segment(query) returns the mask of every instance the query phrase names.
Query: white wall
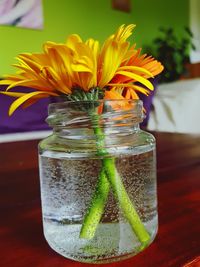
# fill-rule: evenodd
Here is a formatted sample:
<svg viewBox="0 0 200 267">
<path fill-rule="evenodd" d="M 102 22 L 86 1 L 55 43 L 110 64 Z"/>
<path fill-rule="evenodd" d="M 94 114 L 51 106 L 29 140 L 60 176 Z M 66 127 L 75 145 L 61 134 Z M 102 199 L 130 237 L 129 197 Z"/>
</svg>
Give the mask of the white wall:
<svg viewBox="0 0 200 267">
<path fill-rule="evenodd" d="M 196 48 L 196 50 L 192 51 L 191 52 L 190 58 L 192 63 L 195 63 L 200 62 L 200 0 L 190 0 L 190 28 L 194 36 L 193 42 Z"/>
</svg>

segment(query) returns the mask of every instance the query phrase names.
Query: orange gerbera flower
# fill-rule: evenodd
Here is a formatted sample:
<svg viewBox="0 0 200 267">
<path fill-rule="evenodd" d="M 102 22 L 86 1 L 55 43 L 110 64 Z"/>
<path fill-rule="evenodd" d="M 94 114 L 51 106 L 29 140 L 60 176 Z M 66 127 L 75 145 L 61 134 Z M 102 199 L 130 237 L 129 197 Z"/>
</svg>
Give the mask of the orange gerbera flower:
<svg viewBox="0 0 200 267">
<path fill-rule="evenodd" d="M 53 42 L 46 42 L 43 47 L 43 53 L 36 53 L 32 54 L 28 53 L 20 54 L 17 58 L 19 63 L 13 65 L 20 70 L 16 75 L 7 76 L 5 80 L 0 81 L 0 84 L 4 84 L 8 85 L 7 90 L 1 93 L 18 98 L 10 105 L 9 116 L 21 105 L 25 103 L 26 106 L 33 103 L 38 99 L 52 95 L 52 96 L 67 95 L 73 94 L 73 89 L 78 87 L 87 92 L 92 88 L 97 87 L 101 89 L 106 88 L 105 98 L 116 99 L 138 99 L 137 91 L 141 92 L 147 95 L 153 89 L 153 85 L 148 79 L 160 73 L 163 69 L 162 64 L 150 56 L 144 55 L 140 55 L 141 49 L 136 50 L 134 44 L 131 48 L 127 38 L 131 35 L 135 25 L 132 24 L 125 27 L 125 25 L 120 26 L 118 30 L 105 41 L 101 48 L 98 41 L 89 38 L 85 43 L 77 34 L 70 35 L 65 43 L 58 44 Z M 10 91 L 13 87 L 23 86 L 35 89 L 35 91 L 30 93 L 21 93 Z"/>
</svg>

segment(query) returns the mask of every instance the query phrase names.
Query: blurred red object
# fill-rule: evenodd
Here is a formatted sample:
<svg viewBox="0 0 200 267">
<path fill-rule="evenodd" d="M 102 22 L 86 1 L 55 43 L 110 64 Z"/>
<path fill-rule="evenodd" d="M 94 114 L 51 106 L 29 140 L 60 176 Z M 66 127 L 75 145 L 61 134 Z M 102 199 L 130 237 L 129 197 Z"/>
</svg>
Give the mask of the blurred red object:
<svg viewBox="0 0 200 267">
<path fill-rule="evenodd" d="M 112 0 L 112 6 L 113 8 L 118 10 L 127 12 L 131 12 L 131 1 L 129 0 Z"/>
</svg>

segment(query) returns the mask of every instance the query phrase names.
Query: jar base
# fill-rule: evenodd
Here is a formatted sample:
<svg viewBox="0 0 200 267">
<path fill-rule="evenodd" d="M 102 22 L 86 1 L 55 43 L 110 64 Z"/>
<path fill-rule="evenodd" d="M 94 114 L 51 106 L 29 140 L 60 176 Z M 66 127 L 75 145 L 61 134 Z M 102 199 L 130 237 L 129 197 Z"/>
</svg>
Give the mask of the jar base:
<svg viewBox="0 0 200 267">
<path fill-rule="evenodd" d="M 155 221 L 156 217 L 148 223 L 148 228 L 151 227 L 151 237 L 146 245 L 141 245 L 133 233 L 128 223 L 103 223 L 99 225 L 96 235 L 93 239 L 89 240 L 77 238 L 74 241 L 73 238 L 79 234 L 81 225 L 76 224 L 74 225 L 67 225 L 57 226 L 60 230 L 60 235 L 57 230 L 55 234 L 55 224 L 52 228 L 52 223 L 51 225 L 45 233 L 45 237 L 50 247 L 58 253 L 66 258 L 76 261 L 85 263 L 100 264 L 108 263 L 112 262 L 119 261 L 132 257 L 140 252 L 149 246 L 153 241 L 155 237 L 157 232 L 157 228 L 155 228 Z M 152 229 L 152 225 L 154 227 L 153 232 Z"/>
</svg>

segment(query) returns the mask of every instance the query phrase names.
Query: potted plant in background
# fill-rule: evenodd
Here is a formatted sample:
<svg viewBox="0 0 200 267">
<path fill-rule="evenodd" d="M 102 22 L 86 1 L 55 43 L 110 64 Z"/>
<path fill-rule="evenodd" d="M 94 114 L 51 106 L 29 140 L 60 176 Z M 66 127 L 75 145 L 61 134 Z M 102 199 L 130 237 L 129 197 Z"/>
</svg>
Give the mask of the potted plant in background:
<svg viewBox="0 0 200 267">
<path fill-rule="evenodd" d="M 187 64 L 190 63 L 190 53 L 191 49 L 196 49 L 192 41 L 193 34 L 188 27 L 184 27 L 184 35 L 182 38 L 178 38 L 173 28 L 162 28 L 162 26 L 159 30 L 161 35 L 153 40 L 153 48 L 147 47 L 146 50 L 152 54 L 159 60 L 163 63 L 165 69 L 159 81 L 161 83 L 176 81 L 182 77 L 187 77 Z"/>
</svg>

